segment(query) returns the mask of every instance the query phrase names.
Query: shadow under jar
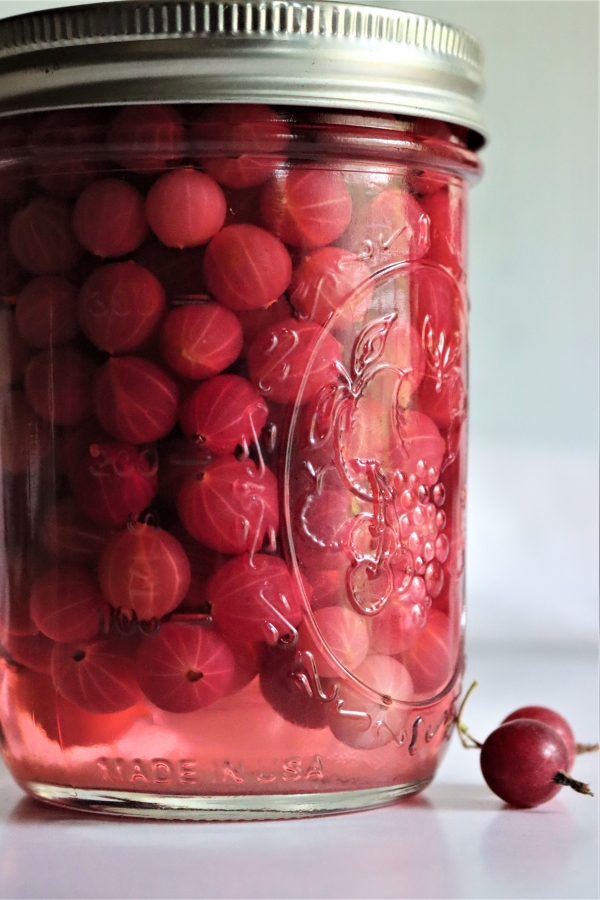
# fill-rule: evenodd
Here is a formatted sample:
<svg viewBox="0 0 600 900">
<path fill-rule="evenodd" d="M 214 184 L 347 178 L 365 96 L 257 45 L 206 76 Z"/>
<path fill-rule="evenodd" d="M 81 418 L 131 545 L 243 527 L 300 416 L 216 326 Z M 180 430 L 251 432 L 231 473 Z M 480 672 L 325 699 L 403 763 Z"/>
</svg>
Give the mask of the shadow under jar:
<svg viewBox="0 0 600 900">
<path fill-rule="evenodd" d="M 381 805 L 429 784 L 451 734 L 462 669 L 467 352 L 466 189 L 479 175 L 481 58 L 477 42 L 463 31 L 412 14 L 349 5 L 141 3 L 56 11 L 51 30 L 43 13 L 4 21 L 0 26 L 0 399 L 2 502 L 0 509 L 0 716 L 4 759 L 18 783 L 33 796 L 62 806 L 119 815 L 211 819 L 270 818 L 322 814 Z"/>
</svg>

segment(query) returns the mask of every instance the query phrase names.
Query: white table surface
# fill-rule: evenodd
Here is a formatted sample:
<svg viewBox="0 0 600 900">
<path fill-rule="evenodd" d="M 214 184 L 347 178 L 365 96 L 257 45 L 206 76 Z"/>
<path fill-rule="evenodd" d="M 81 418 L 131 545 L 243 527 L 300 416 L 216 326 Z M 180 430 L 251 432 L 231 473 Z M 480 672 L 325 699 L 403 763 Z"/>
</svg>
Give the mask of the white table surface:
<svg viewBox="0 0 600 900">
<path fill-rule="evenodd" d="M 0 773 L 0 898 L 441 898 L 598 898 L 598 801 L 564 790 L 550 803 L 531 811 L 509 810 L 486 789 L 479 772 L 477 751 L 464 751 L 455 737 L 434 784 L 422 796 L 379 810 L 311 820 L 247 823 L 168 823 L 129 821 L 65 813 L 26 799 L 3 768 Z M 467 720 L 474 734 L 485 736 L 508 712 L 527 702 L 550 705 L 568 716 L 580 741 L 597 740 L 598 699 L 596 654 L 590 646 L 567 651 L 549 648 L 541 650 L 479 648 L 470 652 L 468 675 L 481 683 L 469 702 Z M 600 785 L 596 755 L 578 758 L 573 774 L 590 782 L 597 795 Z"/>
</svg>

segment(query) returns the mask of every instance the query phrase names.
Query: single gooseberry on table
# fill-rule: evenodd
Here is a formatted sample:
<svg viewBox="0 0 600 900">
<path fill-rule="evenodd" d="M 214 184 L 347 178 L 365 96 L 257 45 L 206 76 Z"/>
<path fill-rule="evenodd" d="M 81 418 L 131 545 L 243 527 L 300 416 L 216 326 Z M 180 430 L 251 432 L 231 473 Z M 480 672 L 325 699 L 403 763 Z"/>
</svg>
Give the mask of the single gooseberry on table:
<svg viewBox="0 0 600 900">
<path fill-rule="evenodd" d="M 109 434 L 120 440 L 134 444 L 150 443 L 166 436 L 173 428 L 177 421 L 179 401 L 179 391 L 176 383 L 164 370 L 147 360 L 137 357 L 119 357 L 108 360 L 97 372 L 93 386 L 93 400 L 95 413 L 99 421 Z"/>
<path fill-rule="evenodd" d="M 526 706 L 518 709 L 503 719 L 502 724 L 519 719 L 532 719 L 543 723 L 554 729 L 560 736 L 564 742 L 568 753 L 568 760 L 567 771 L 571 770 L 577 754 L 577 744 L 572 730 L 569 724 L 562 716 L 550 709 L 540 706 Z"/>
<path fill-rule="evenodd" d="M 193 145 L 192 151 L 203 169 L 220 184 L 235 189 L 242 189 L 262 184 L 286 158 L 281 155 L 290 138 L 290 130 L 280 116 L 268 106 L 257 104 L 216 104 L 206 108 L 192 125 L 191 134 Z M 210 156 L 213 146 L 222 156 Z"/>
<path fill-rule="evenodd" d="M 146 200 L 146 212 L 151 229 L 159 240 L 167 246 L 181 249 L 205 244 L 222 228 L 226 214 L 226 202 L 222 191 L 218 184 L 207 175 L 189 167 L 172 170 L 159 177 L 150 190 Z"/>
<path fill-rule="evenodd" d="M 162 171 L 182 158 L 185 153 L 186 128 L 183 118 L 172 106 L 158 104 L 145 104 L 137 106 L 131 104 L 119 110 L 109 125 L 106 140 L 109 156 L 126 169 L 139 174 L 154 174 Z"/>
<path fill-rule="evenodd" d="M 276 175 L 264 186 L 260 199 L 261 216 L 265 227 L 285 243 L 295 247 L 309 249 L 322 247 L 333 242 L 345 231 L 352 218 L 352 199 L 344 180 L 339 173 L 325 170 L 296 168 Z"/>
<path fill-rule="evenodd" d="M 36 197 L 24 208 L 17 212 L 11 221 L 9 235 L 10 246 L 15 258 L 24 269 L 36 275 L 66 274 L 77 262 L 81 252 L 71 225 L 71 213 L 69 207 L 64 201 L 48 197 Z"/>
<path fill-rule="evenodd" d="M 218 375 L 201 384 L 182 404 L 180 418 L 181 426 L 185 435 L 198 441 L 206 451 L 219 455 L 227 455 L 233 453 L 238 446 L 247 446 L 258 438 L 267 420 L 268 410 L 266 403 L 251 383 L 237 375 Z"/>
<path fill-rule="evenodd" d="M 56 689 L 62 696 L 85 711 L 102 714 L 116 713 L 128 709 L 141 699 L 141 692 L 136 678 L 134 648 L 131 638 L 115 637 L 102 638 L 92 642 L 56 643 L 53 649 L 51 665 L 52 679 Z"/>
<path fill-rule="evenodd" d="M 149 621 L 161 618 L 176 608 L 187 594 L 191 579 L 190 563 L 183 548 L 177 539 L 166 531 L 153 525 L 139 522 L 129 525 L 108 540 L 101 556 L 98 570 L 100 583 L 104 597 L 129 620 L 135 615 L 138 621 Z"/>
<path fill-rule="evenodd" d="M 73 566 L 62 566 L 50 568 L 37 579 L 33 586 L 30 599 L 31 617 L 41 632 L 53 640 L 65 643 L 90 640 L 107 631 L 110 618 L 110 609 L 100 590 L 97 580 L 84 569 Z"/>
<path fill-rule="evenodd" d="M 279 239 L 264 229 L 251 224 L 238 224 L 225 227 L 213 238 L 206 250 L 203 263 L 203 274 L 207 289 L 222 305 L 237 312 L 242 312 L 268 306 L 276 301 L 289 286 L 292 275 L 292 263 L 288 251 Z"/>
<path fill-rule="evenodd" d="M 220 567 L 208 582 L 207 593 L 215 625 L 225 638 L 234 642 L 264 642 L 271 645 L 291 639 L 302 618 L 300 591 L 293 580 L 285 563 L 279 558 L 258 552 L 252 556 L 245 554 L 230 560 Z"/>
<path fill-rule="evenodd" d="M 94 182 L 82 191 L 76 202 L 73 212 L 73 230 L 81 245 L 95 255 L 103 258 L 112 258 L 127 255 L 138 248 L 148 233 L 148 228 L 143 197 L 136 188 L 124 181 L 116 178 L 106 178 Z"/>
<path fill-rule="evenodd" d="M 371 270 L 354 254 L 339 247 L 323 247 L 307 255 L 294 271 L 290 288 L 290 302 L 301 315 L 306 316 L 322 326 L 335 314 L 340 314 L 347 322 L 359 321 L 367 313 L 374 289 L 370 283 Z"/>
<path fill-rule="evenodd" d="M 556 773 L 567 773 L 569 766 L 569 753 L 563 739 L 553 727 L 540 721 L 519 718 L 502 724 L 488 736 L 481 749 L 480 764 L 485 781 L 493 792 L 512 807 L 531 808 L 546 802 L 556 795 L 564 781 L 554 781 Z"/>
<path fill-rule="evenodd" d="M 406 708 L 393 705 L 392 700 L 400 700 L 410 704 L 413 698 L 413 687 L 411 678 L 404 666 L 392 657 L 376 654 L 368 656 L 353 674 L 361 682 L 381 695 L 380 702 L 360 693 L 346 682 L 339 682 L 336 700 L 327 705 L 326 711 L 328 724 L 335 737 L 344 744 L 359 750 L 373 750 L 384 746 L 394 740 L 401 742 L 410 711 Z"/>
<path fill-rule="evenodd" d="M 65 346 L 42 351 L 34 356 L 28 364 L 25 373 L 25 392 L 30 406 L 42 419 L 55 425 L 74 426 L 81 422 L 92 413 L 92 383 L 98 367 L 80 351 L 70 346 Z"/>
<path fill-rule="evenodd" d="M 165 291 L 157 278 L 147 269 L 132 261 L 104 265 L 96 270 L 84 283 L 79 293 L 77 304 L 79 323 L 86 336 L 100 349 L 112 354 L 130 353 L 143 347 L 153 335 L 166 311 Z"/>
<path fill-rule="evenodd" d="M 90 444 L 88 450 L 79 460 L 73 477 L 75 500 L 80 512 L 95 524 L 111 528 L 123 526 L 130 519 L 135 521 L 142 511 L 148 507 L 158 490 L 158 458 L 153 448 L 141 449 L 123 442 L 104 442 L 97 444 Z"/>
<path fill-rule="evenodd" d="M 235 361 L 242 350 L 243 338 L 241 324 L 234 313 L 216 303 L 188 303 L 170 311 L 163 321 L 160 334 L 160 347 L 163 358 L 171 369 L 184 377 L 194 379 L 205 379 L 220 373 Z"/>
<path fill-rule="evenodd" d="M 17 326 L 23 339 L 32 346 L 41 349 L 66 343 L 74 337 L 78 331 L 77 308 L 77 293 L 75 287 L 63 277 L 50 275 L 35 278 L 26 285 L 17 298 L 15 311 Z"/>
<path fill-rule="evenodd" d="M 195 539 L 214 550 L 228 554 L 237 554 L 261 549 L 266 541 L 273 545 L 279 522 L 277 481 L 270 469 L 257 467 L 251 459 L 238 460 L 234 455 L 220 457 L 206 466 L 202 471 L 190 476 L 183 482 L 177 497 L 177 508 L 182 524 Z"/>
<path fill-rule="evenodd" d="M 227 693 L 235 675 L 235 661 L 233 652 L 223 638 L 204 622 L 173 622 L 163 623 L 157 634 L 145 637 L 138 650 L 135 665 L 137 680 L 145 696 L 158 708 L 174 713 L 189 713 L 208 706 Z"/>
<path fill-rule="evenodd" d="M 275 325 L 255 339 L 248 351 L 247 357 L 251 380 L 263 396 L 278 403 L 298 402 L 305 403 L 313 399 L 325 385 L 338 383 L 338 368 L 341 358 L 341 345 L 333 336 L 313 322 L 296 320 L 291 318 Z"/>
</svg>

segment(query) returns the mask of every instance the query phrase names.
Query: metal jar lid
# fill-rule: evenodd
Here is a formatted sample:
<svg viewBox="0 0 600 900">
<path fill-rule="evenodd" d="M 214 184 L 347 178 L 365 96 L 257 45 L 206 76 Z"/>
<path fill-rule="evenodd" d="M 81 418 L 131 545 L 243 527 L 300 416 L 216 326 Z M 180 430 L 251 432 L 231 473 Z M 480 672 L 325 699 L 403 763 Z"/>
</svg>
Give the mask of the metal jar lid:
<svg viewBox="0 0 600 900">
<path fill-rule="evenodd" d="M 303 0 L 223 0 L 219 2 L 124 0 L 16 16 L 0 21 L 0 114 L 73 106 L 155 102 L 255 102 L 389 112 L 439 119 L 472 129 L 475 147 L 486 139 L 478 103 L 482 89 L 482 51 L 476 39 L 464 30 L 431 18 L 387 8 L 320 0 L 314 3 Z"/>
</svg>

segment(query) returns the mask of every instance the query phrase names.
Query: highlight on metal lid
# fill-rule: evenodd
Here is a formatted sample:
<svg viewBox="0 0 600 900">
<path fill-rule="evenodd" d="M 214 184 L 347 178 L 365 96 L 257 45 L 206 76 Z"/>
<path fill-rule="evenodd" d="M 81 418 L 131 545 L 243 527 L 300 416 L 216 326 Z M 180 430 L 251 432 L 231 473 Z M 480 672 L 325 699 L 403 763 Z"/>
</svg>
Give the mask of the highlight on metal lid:
<svg viewBox="0 0 600 900">
<path fill-rule="evenodd" d="M 93 104 L 163 102 L 257 102 L 388 112 L 433 118 L 465 126 L 474 132 L 474 144 L 484 143 L 485 135 L 479 103 L 482 91 L 482 49 L 476 38 L 464 30 L 432 18 L 388 8 L 320 0 L 314 3 L 289 0 L 238 0 L 167 2 L 123 0 L 21 15 L 0 21 L 0 114 Z"/>
</svg>

